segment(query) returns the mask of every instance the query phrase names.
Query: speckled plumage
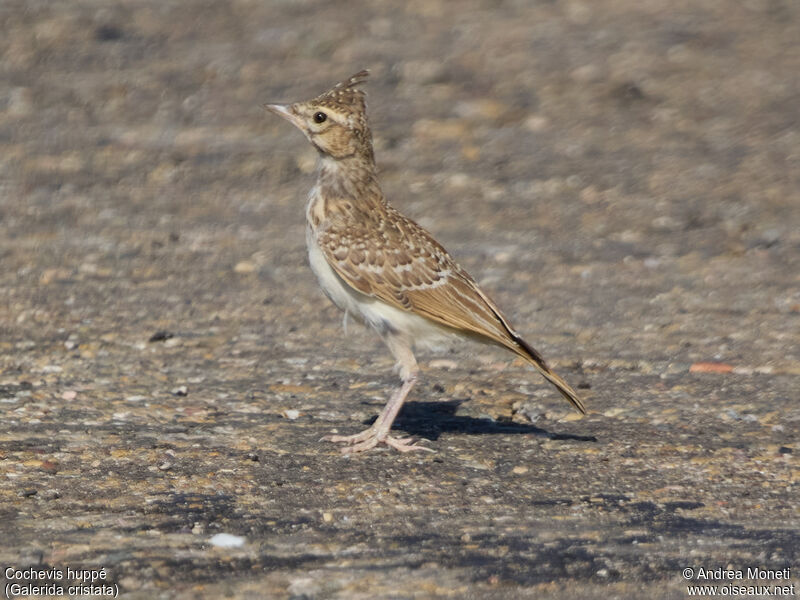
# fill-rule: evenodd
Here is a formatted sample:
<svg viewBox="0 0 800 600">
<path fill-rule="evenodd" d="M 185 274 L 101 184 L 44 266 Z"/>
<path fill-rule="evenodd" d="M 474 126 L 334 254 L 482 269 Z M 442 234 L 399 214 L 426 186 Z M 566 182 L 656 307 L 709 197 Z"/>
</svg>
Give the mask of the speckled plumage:
<svg viewBox="0 0 800 600">
<path fill-rule="evenodd" d="M 327 439 L 349 443 L 343 451 L 364 451 L 382 442 L 403 451 L 425 448 L 388 436 L 391 425 L 419 373 L 412 350 L 415 345 L 437 342 L 447 338 L 467 337 L 504 347 L 531 362 L 579 411 L 586 412 L 576 393 L 546 365 L 540 354 L 522 339 L 494 303 L 463 268 L 457 264 L 431 234 L 388 204 L 377 181 L 370 130 L 367 122 L 364 92 L 357 87 L 368 77 L 364 70 L 312 100 L 288 105 L 265 105 L 294 124 L 303 132 L 321 155 L 317 183 L 311 191 L 307 208 L 307 239 L 310 263 L 324 291 L 336 305 L 378 331 L 396 358 L 403 382 L 371 428 L 352 437 L 332 436 Z"/>
</svg>

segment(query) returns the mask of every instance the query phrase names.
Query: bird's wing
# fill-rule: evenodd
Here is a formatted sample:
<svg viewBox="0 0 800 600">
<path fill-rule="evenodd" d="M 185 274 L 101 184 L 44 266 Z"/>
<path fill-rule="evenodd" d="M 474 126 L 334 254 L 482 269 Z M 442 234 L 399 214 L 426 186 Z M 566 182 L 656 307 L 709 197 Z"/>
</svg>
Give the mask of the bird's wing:
<svg viewBox="0 0 800 600">
<path fill-rule="evenodd" d="M 401 309 L 417 313 L 445 326 L 494 341 L 529 361 L 581 413 L 586 413 L 580 397 L 563 379 L 550 369 L 540 354 L 517 334 L 494 303 L 478 286 L 465 270 L 459 266 L 428 232 L 387 206 L 387 217 L 374 219 L 369 227 L 355 226 L 333 219 L 318 233 L 318 243 L 329 264 L 344 281 L 358 291 Z"/>
<path fill-rule="evenodd" d="M 360 292 L 403 310 L 415 312 L 451 328 L 489 338 L 516 351 L 515 332 L 496 306 L 464 269 L 460 267 L 427 231 L 390 208 L 387 217 L 374 222 L 371 227 L 357 227 L 334 220 L 321 230 L 318 236 L 318 243 L 331 266 L 345 282 Z"/>
</svg>

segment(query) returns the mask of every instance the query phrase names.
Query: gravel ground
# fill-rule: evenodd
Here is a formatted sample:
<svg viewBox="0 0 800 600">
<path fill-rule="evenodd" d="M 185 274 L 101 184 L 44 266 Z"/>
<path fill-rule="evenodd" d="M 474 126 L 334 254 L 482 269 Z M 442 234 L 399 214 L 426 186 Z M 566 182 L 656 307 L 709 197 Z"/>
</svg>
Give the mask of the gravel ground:
<svg viewBox="0 0 800 600">
<path fill-rule="evenodd" d="M 405 599 L 410 598 L 683 599 L 690 583 L 704 583 L 700 569 L 789 569 L 789 579 L 756 582 L 800 586 L 800 391 L 800 5 L 794 0 L 667 0 L 327 2 L 172 0 L 3 0 L 0 6 L 0 563 L 8 580 L 31 583 L 6 567 L 103 569 L 125 598 Z M 340 315 L 321 294 L 305 261 L 303 204 L 313 180 L 314 154 L 300 134 L 259 107 L 262 102 L 307 99 L 364 66 L 373 71 L 368 93 L 383 188 L 393 204 L 428 228 L 498 301 L 518 328 L 585 397 L 590 414 L 580 419 L 531 369 L 499 352 L 469 345 L 423 364 L 423 377 L 395 426 L 437 452 L 405 455 L 384 450 L 347 458 L 320 436 L 358 431 L 376 415 L 395 382 L 390 356 L 375 336 L 354 325 L 343 335 Z"/>
</svg>

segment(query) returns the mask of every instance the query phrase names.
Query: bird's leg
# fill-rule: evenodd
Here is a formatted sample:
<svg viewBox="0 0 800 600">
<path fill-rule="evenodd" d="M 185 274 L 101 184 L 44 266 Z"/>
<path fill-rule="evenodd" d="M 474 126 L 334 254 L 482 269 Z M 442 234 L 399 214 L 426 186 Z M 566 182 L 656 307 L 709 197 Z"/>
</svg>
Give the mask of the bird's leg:
<svg viewBox="0 0 800 600">
<path fill-rule="evenodd" d="M 373 442 L 370 447 L 375 446 L 379 442 L 378 435 L 382 431 L 381 427 L 388 417 L 391 411 L 393 415 L 391 418 L 392 422 L 402 406 L 405 397 L 413 386 L 416 380 L 416 373 L 412 379 L 403 382 L 400 388 L 394 391 L 391 397 L 373 424 L 368 428 L 356 434 L 345 436 L 337 435 L 325 436 L 321 439 L 325 441 L 344 443 L 351 445 L 355 445 L 366 440 L 372 440 Z M 387 433 L 391 426 L 391 421 L 386 429 Z"/>
<path fill-rule="evenodd" d="M 413 438 L 393 438 L 388 435 L 394 421 L 402 407 L 407 395 L 413 387 L 418 377 L 419 369 L 408 342 L 398 335 L 386 334 L 384 339 L 390 350 L 397 360 L 402 382 L 401 386 L 394 392 L 376 420 L 369 428 L 357 434 L 349 436 L 325 436 L 324 440 L 335 442 L 341 442 L 349 444 L 341 449 L 343 453 L 354 453 L 369 450 L 381 442 L 402 452 L 406 452 L 414 450 L 431 450 L 425 447 L 413 445 Z"/>
</svg>

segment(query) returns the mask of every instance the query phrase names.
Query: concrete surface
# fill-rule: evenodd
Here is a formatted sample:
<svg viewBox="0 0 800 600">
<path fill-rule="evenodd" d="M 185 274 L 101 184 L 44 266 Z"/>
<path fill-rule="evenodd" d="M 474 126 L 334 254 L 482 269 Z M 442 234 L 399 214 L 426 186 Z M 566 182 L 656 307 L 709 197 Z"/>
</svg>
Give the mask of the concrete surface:
<svg viewBox="0 0 800 600">
<path fill-rule="evenodd" d="M 465 2 L 55 1 L 3 0 L 0 17 L 0 565 L 101 569 L 125 598 L 491 598 L 682 599 L 698 578 L 699 569 L 791 569 L 789 583 L 800 583 L 799 487 L 800 379 L 800 5 L 792 0 Z M 306 99 L 365 66 L 373 71 L 368 93 L 383 187 L 394 205 L 429 228 L 496 299 L 527 339 L 585 394 L 589 415 L 579 419 L 538 375 L 501 353 L 470 345 L 423 364 L 423 378 L 395 426 L 437 452 L 408 456 L 383 450 L 345 459 L 321 435 L 357 431 L 376 415 L 395 381 L 389 356 L 375 336 L 352 324 L 343 335 L 340 314 L 323 298 L 305 261 L 303 209 L 315 158 L 303 136 L 260 109 L 260 102 Z"/>
</svg>

